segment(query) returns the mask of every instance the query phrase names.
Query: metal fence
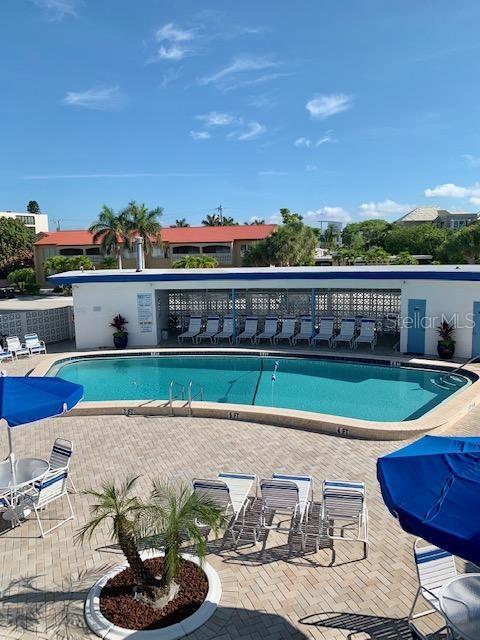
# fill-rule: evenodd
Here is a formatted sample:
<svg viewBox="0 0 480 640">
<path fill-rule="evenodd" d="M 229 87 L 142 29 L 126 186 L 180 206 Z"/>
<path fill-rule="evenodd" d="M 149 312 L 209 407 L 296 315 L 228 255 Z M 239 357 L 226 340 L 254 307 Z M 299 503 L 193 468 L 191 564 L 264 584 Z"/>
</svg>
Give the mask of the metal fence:
<svg viewBox="0 0 480 640">
<path fill-rule="evenodd" d="M 73 335 L 72 310 L 72 306 L 65 306 L 56 308 L 15 312 L 3 312 L 0 316 L 0 333 L 4 336 L 18 336 L 22 342 L 24 335 L 30 333 L 37 333 L 40 339 L 44 340 L 47 344 L 71 339 Z"/>
</svg>

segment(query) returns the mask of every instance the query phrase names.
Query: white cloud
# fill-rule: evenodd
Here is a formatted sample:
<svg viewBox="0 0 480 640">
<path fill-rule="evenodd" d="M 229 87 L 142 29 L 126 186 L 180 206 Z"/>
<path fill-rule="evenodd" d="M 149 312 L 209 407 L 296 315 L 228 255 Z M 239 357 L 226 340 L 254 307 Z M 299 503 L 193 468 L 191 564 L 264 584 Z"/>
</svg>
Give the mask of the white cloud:
<svg viewBox="0 0 480 640">
<path fill-rule="evenodd" d="M 169 46 L 160 46 L 153 60 L 166 60 L 177 61 L 182 59 L 189 54 L 189 49 L 178 46 L 174 44 Z"/>
<path fill-rule="evenodd" d="M 290 175 L 288 172 L 272 170 L 267 170 L 263 171 L 259 171 L 258 174 L 260 176 L 285 176 Z"/>
<path fill-rule="evenodd" d="M 228 134 L 227 138 L 236 140 L 241 141 L 248 141 L 256 138 L 266 132 L 267 128 L 263 125 L 255 121 L 253 121 L 246 124 L 246 129 L 232 132 Z"/>
<path fill-rule="evenodd" d="M 241 75 L 249 72 L 262 70 L 278 66 L 278 62 L 273 61 L 270 56 L 263 56 L 244 55 L 234 58 L 230 64 L 222 68 L 216 72 L 208 76 L 201 77 L 198 82 L 204 85 L 213 84 L 225 88 L 228 84 L 232 82 L 232 78 L 236 78 Z"/>
<path fill-rule="evenodd" d="M 195 34 L 194 30 L 190 29 L 183 29 L 178 27 L 173 23 L 167 23 L 158 29 L 155 33 L 155 37 L 158 42 L 166 41 L 171 42 L 184 42 L 192 40 L 194 38 Z"/>
<path fill-rule="evenodd" d="M 156 62 L 164 60 L 173 61 L 179 61 L 194 52 L 191 46 L 185 46 L 185 43 L 190 43 L 196 36 L 194 29 L 183 29 L 178 27 L 173 23 L 167 23 L 155 31 L 155 38 L 156 42 L 161 43 L 155 54 L 150 58 L 149 62 Z"/>
<path fill-rule="evenodd" d="M 33 0 L 34 4 L 47 12 L 47 16 L 53 21 L 61 21 L 65 16 L 77 17 L 77 0 Z"/>
<path fill-rule="evenodd" d="M 164 72 L 160 86 L 163 89 L 165 89 L 171 84 L 180 78 L 182 74 L 181 68 L 172 68 L 168 69 Z"/>
<path fill-rule="evenodd" d="M 211 113 L 196 116 L 196 120 L 197 119 L 203 122 L 205 126 L 210 127 L 225 126 L 233 124 L 239 120 L 233 115 L 227 113 L 223 113 L 212 111 Z"/>
<path fill-rule="evenodd" d="M 386 200 L 379 202 L 372 201 L 360 204 L 359 209 L 359 215 L 364 218 L 382 218 L 393 215 L 398 216 L 403 215 L 413 209 L 414 207 L 408 204 L 401 204 L 387 198 Z"/>
<path fill-rule="evenodd" d="M 480 195 L 480 185 L 477 184 L 470 188 L 458 186 L 452 183 L 445 183 L 432 188 L 427 188 L 424 193 L 426 197 L 439 197 L 464 198 L 470 195 Z M 479 193 L 473 193 L 476 189 Z"/>
<path fill-rule="evenodd" d="M 339 141 L 333 136 L 333 132 L 334 131 L 330 130 L 325 133 L 323 137 L 319 138 L 315 143 L 315 146 L 320 146 L 324 144 L 331 143 L 336 143 Z"/>
<path fill-rule="evenodd" d="M 480 156 L 475 156 L 471 154 L 463 154 L 462 158 L 463 158 L 468 165 L 472 167 L 480 167 Z"/>
<path fill-rule="evenodd" d="M 125 101 L 125 97 L 120 91 L 119 86 L 112 86 L 110 87 L 96 87 L 77 92 L 71 91 L 67 92 L 63 100 L 64 105 L 79 107 L 96 110 L 108 110 L 120 107 Z"/>
<path fill-rule="evenodd" d="M 318 166 L 313 164 L 307 164 L 305 168 L 306 171 L 309 172 L 318 170 Z"/>
<path fill-rule="evenodd" d="M 311 140 L 310 138 L 304 137 L 297 138 L 294 142 L 295 147 L 302 147 L 309 148 L 313 146 L 317 147 L 327 143 L 335 143 L 338 141 L 333 136 L 333 131 L 329 130 L 322 137 L 315 141 Z"/>
<path fill-rule="evenodd" d="M 469 201 L 472 205 L 479 206 L 480 206 L 480 197 L 476 196 L 472 196 L 469 200 Z"/>
<path fill-rule="evenodd" d="M 306 103 L 306 108 L 309 112 L 312 118 L 322 120 L 327 118 L 333 115 L 350 109 L 353 105 L 352 99 L 350 96 L 343 94 L 333 94 L 329 95 L 317 95 Z"/>
<path fill-rule="evenodd" d="M 308 148 L 311 146 L 312 142 L 309 138 L 304 137 L 300 137 L 295 140 L 294 145 L 297 147 L 304 147 Z"/>
<path fill-rule="evenodd" d="M 197 131 L 194 130 L 190 131 L 190 136 L 195 140 L 205 140 L 210 138 L 211 136 L 209 132 L 207 131 Z"/>
<path fill-rule="evenodd" d="M 352 217 L 348 211 L 341 207 L 337 206 L 325 206 L 315 210 L 310 210 L 305 213 L 304 217 L 310 223 L 324 221 L 337 221 L 345 224 L 352 221 Z"/>
</svg>

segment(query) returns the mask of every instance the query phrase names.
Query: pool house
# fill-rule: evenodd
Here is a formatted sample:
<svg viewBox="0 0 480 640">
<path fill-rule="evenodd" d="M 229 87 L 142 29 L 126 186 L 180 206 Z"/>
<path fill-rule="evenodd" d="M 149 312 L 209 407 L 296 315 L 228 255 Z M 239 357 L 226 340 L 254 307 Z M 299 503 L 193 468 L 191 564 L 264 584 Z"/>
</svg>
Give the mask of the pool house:
<svg viewBox="0 0 480 640">
<path fill-rule="evenodd" d="M 381 345 L 394 352 L 429 356 L 437 354 L 437 326 L 444 319 L 455 324 L 456 356 L 467 359 L 480 353 L 480 320 L 476 322 L 480 312 L 480 267 L 467 265 L 449 266 L 391 266 L 200 269 L 188 270 L 164 269 L 108 270 L 69 272 L 50 277 L 52 284 L 72 285 L 74 308 L 76 347 L 80 349 L 110 348 L 113 344 L 110 323 L 115 315 L 120 314 L 128 320 L 129 347 L 148 347 L 160 345 L 185 330 L 192 315 L 201 316 L 204 323 L 210 315 L 233 316 L 234 333 L 242 332 L 247 316 L 257 316 L 260 330 L 266 316 L 295 316 L 299 321 L 306 316 L 311 317 L 314 331 L 323 316 L 334 317 L 337 327 L 343 318 L 374 318 Z"/>
</svg>

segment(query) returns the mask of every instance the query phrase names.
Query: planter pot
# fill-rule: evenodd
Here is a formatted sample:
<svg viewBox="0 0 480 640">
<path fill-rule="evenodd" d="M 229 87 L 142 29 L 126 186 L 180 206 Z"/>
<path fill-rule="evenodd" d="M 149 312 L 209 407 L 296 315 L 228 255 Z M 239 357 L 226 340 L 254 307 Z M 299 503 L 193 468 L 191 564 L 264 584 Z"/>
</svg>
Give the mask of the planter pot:
<svg viewBox="0 0 480 640">
<path fill-rule="evenodd" d="M 455 345 L 449 346 L 444 345 L 439 342 L 437 344 L 437 351 L 440 358 L 444 360 L 449 360 L 453 357 L 455 350 Z"/>
<path fill-rule="evenodd" d="M 126 333 L 122 335 L 114 335 L 113 338 L 114 344 L 117 349 L 124 349 L 127 347 L 128 341 L 128 334 Z"/>
<path fill-rule="evenodd" d="M 92 586 L 88 594 L 85 604 L 85 618 L 89 628 L 98 636 L 106 640 L 123 640 L 130 637 L 140 640 L 176 640 L 190 634 L 208 621 L 215 611 L 220 601 L 222 591 L 219 575 L 212 566 L 206 562 L 202 566 L 197 557 L 189 554 L 182 554 L 182 557 L 202 567 L 208 582 L 208 591 L 204 602 L 194 613 L 181 622 L 164 628 L 141 631 L 123 628 L 115 625 L 105 618 L 100 611 L 100 596 L 102 589 L 109 580 L 122 571 L 129 565 L 126 561 L 106 574 Z M 149 550 L 141 553 L 142 560 L 163 556 L 163 552 Z"/>
</svg>

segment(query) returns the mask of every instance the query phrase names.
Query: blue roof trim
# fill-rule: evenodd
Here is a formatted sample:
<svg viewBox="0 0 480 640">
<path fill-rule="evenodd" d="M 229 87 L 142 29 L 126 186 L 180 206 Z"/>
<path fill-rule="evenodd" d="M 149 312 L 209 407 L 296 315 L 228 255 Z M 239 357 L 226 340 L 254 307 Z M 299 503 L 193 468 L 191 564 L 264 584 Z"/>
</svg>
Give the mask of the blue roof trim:
<svg viewBox="0 0 480 640">
<path fill-rule="evenodd" d="M 101 274 L 101 273 L 66 276 L 60 274 L 51 276 L 47 278 L 55 285 L 124 282 L 197 282 L 239 281 L 300 280 L 424 280 L 451 281 L 480 281 L 480 273 L 459 271 L 455 272 L 428 271 L 362 272 L 355 271 L 349 272 L 308 272 L 302 271 L 285 273 L 272 270 L 272 272 L 232 273 L 167 274 L 146 272 L 118 274 Z"/>
</svg>

